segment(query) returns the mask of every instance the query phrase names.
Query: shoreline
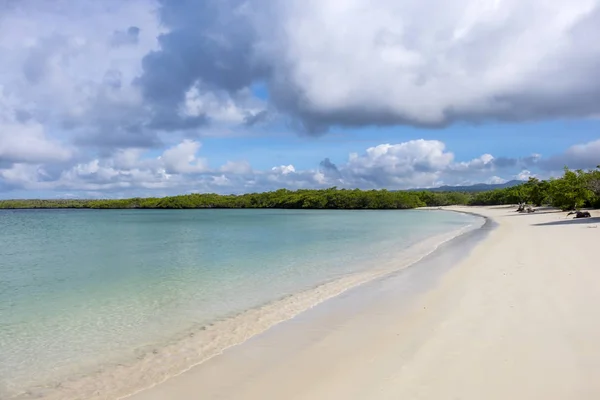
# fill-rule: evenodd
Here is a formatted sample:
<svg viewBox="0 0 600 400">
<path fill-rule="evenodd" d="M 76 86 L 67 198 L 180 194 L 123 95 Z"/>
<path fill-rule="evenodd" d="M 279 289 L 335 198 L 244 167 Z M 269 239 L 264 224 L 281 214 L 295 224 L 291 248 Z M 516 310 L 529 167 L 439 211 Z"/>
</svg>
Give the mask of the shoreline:
<svg viewBox="0 0 600 400">
<path fill-rule="evenodd" d="M 598 238 L 597 224 L 599 215 L 587 221 L 574 221 L 557 212 L 529 215 L 515 214 L 510 206 L 466 210 L 452 207 L 452 211 L 482 212 L 488 219 L 470 239 L 465 235 L 447 243 L 413 266 L 360 285 L 264 332 L 179 376 L 133 396 L 131 400 L 189 399 L 201 392 L 206 399 L 366 399 L 418 398 L 423 399 L 458 398 L 465 399 L 563 399 L 567 398 L 594 399 L 600 397 L 600 383 L 595 379 L 600 372 L 600 347 L 596 344 L 600 331 L 600 322 L 590 317 L 600 302 L 597 286 L 600 276 L 592 249 Z M 588 251 L 569 252 L 576 243 Z"/>
<path fill-rule="evenodd" d="M 343 304 L 350 298 L 351 308 L 360 307 L 364 299 L 373 295 L 373 288 L 384 282 L 406 275 L 405 279 L 411 282 L 411 287 L 403 298 L 409 305 L 413 298 L 434 287 L 436 280 L 466 257 L 468 253 L 484 241 L 497 226 L 496 222 L 488 216 L 475 212 L 458 209 L 430 209 L 422 208 L 423 211 L 447 211 L 478 217 L 484 221 L 475 227 L 468 226 L 456 231 L 451 232 L 452 236 L 445 240 L 439 241 L 430 251 L 419 255 L 418 259 L 412 259 L 399 268 L 387 271 L 350 287 L 286 319 L 279 322 L 243 341 L 226 348 L 221 352 L 177 374 L 151 386 L 121 397 L 118 399 L 143 400 L 158 400 L 171 395 L 160 390 L 165 386 L 169 386 L 180 377 L 194 374 L 196 370 L 201 369 L 206 365 L 219 358 L 237 351 L 260 340 L 264 337 L 271 338 L 277 336 L 288 327 L 295 329 L 295 320 L 313 320 L 312 314 L 325 311 L 328 315 L 348 313 L 348 305 Z M 391 258 L 390 262 L 397 262 L 401 253 Z M 282 335 L 298 335 L 298 333 L 287 332 Z M 421 272 L 425 277 L 413 277 Z M 158 397 L 151 394 L 157 389 Z M 176 399 L 188 399 L 187 395 Z M 431 268 L 440 269 L 431 273 Z"/>
<path fill-rule="evenodd" d="M 239 347 L 264 335 L 277 330 L 279 326 L 290 323 L 314 309 L 318 307 L 322 307 L 327 308 L 328 304 L 351 292 L 358 291 L 362 288 L 371 284 L 375 284 L 379 281 L 385 280 L 397 274 L 400 274 L 409 269 L 414 269 L 429 262 L 429 259 L 445 251 L 445 246 L 459 245 L 464 239 L 472 247 L 476 246 L 479 241 L 484 239 L 495 226 L 493 219 L 481 214 L 459 210 L 450 209 L 440 210 L 443 211 L 449 211 L 474 216 L 484 220 L 483 224 L 473 228 L 466 226 L 459 230 L 450 232 L 451 237 L 436 244 L 433 249 L 421 255 L 415 260 L 411 260 L 404 265 L 393 270 L 383 272 L 369 279 L 351 286 L 338 293 L 326 298 L 319 302 L 297 313 L 289 318 L 285 319 L 274 324 L 263 331 L 255 334 L 243 341 L 226 348 L 217 354 L 192 366 L 181 372 L 149 387 L 118 398 L 119 400 L 124 399 L 128 399 L 137 400 L 138 397 L 144 399 L 147 392 L 191 371 L 210 361 L 216 357 L 221 356 L 226 352 Z M 447 235 L 437 235 L 431 239 Z"/>
<path fill-rule="evenodd" d="M 239 346 L 279 324 L 284 323 L 313 308 L 329 301 L 352 289 L 406 269 L 416 264 L 436 251 L 442 245 L 470 232 L 479 230 L 489 222 L 485 220 L 481 226 L 473 228 L 471 224 L 460 229 L 430 237 L 400 251 L 388 260 L 383 267 L 378 266 L 321 284 L 314 288 L 279 299 L 259 307 L 247 310 L 237 315 L 217 321 L 206 327 L 191 330 L 166 346 L 158 348 L 150 348 L 142 354 L 134 365 L 116 364 L 93 374 L 73 377 L 57 386 L 37 386 L 13 399 L 24 399 L 42 396 L 48 399 L 107 398 L 127 398 L 150 389 L 203 364 L 233 347 Z M 129 382 L 137 378 L 132 373 L 145 382 L 140 389 L 114 390 L 115 386 L 110 383 L 115 375 Z M 255 323 L 254 330 L 250 332 L 244 332 L 229 343 L 224 343 L 218 336 L 219 332 L 236 330 L 249 323 Z M 167 370 L 155 370 L 156 366 L 165 365 L 174 359 L 181 360 L 174 366 L 170 364 Z M 99 393 L 96 389 L 103 386 L 112 389 L 112 393 Z M 202 347 L 206 343 L 212 344 L 213 348 Z M 404 261 L 397 265 L 398 257 L 402 257 Z M 279 315 L 274 319 L 270 318 L 274 315 Z"/>
</svg>

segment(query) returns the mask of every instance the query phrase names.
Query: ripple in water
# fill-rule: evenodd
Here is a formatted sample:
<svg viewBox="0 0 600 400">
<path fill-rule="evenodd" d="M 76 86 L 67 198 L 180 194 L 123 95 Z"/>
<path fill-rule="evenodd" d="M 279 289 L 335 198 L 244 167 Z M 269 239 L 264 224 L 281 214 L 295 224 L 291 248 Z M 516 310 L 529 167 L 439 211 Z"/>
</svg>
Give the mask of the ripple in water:
<svg viewBox="0 0 600 400">
<path fill-rule="evenodd" d="M 22 398 L 43 395 L 62 399 L 88 397 L 97 391 L 106 394 L 109 387 L 118 396 L 156 383 L 260 331 L 350 287 L 414 261 L 462 228 L 477 221 L 476 217 L 448 212 L 394 211 L 183 210 L 34 210 L 30 211 L 0 211 L 0 330 L 0 396 Z"/>
</svg>

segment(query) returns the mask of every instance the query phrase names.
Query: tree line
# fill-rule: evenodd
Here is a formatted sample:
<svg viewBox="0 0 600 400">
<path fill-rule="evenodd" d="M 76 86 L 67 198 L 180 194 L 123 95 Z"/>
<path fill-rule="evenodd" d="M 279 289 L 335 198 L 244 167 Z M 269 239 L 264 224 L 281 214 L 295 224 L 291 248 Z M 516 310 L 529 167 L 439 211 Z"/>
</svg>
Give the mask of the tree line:
<svg viewBox="0 0 600 400">
<path fill-rule="evenodd" d="M 199 194 L 191 194 L 158 198 L 102 199 L 22 200 L 8 200 L 0 201 L 0 209 L 65 208 L 100 209 L 184 209 L 207 208 L 271 208 L 294 209 L 408 209 L 427 206 L 466 205 L 496 205 L 526 203 L 538 206 L 548 205 L 568 210 L 584 207 L 600 207 L 600 169 L 585 171 L 580 170 L 574 171 L 565 168 L 564 175 L 560 178 L 545 180 L 533 178 L 517 186 L 476 193 L 455 192 L 409 191 L 368 190 L 331 188 L 327 189 L 304 189 L 293 191 L 284 189 L 268 192 L 237 195 Z"/>
<path fill-rule="evenodd" d="M 236 195 L 200 194 L 192 194 L 155 198 L 108 199 L 96 200 L 10 200 L 0 201 L 0 208 L 10 209 L 27 208 L 80 208 L 103 209 L 184 209 L 207 208 L 264 208 L 303 209 L 408 209 L 426 206 L 440 206 L 456 204 L 467 204 L 470 198 L 468 194 L 462 193 L 443 193 L 403 191 L 344 189 L 333 188 L 316 190 L 306 189 L 293 191 L 285 189 L 268 192 Z"/>
<path fill-rule="evenodd" d="M 531 178 L 522 184 L 512 187 L 477 193 L 470 199 L 469 204 L 474 205 L 496 205 L 526 203 L 536 206 L 548 205 L 565 210 L 574 210 L 586 207 L 600 208 L 600 165 L 597 169 L 588 171 L 578 170 L 573 171 L 565 167 L 563 176 L 559 178 L 552 178 L 548 180 L 540 180 L 536 178 Z"/>
</svg>

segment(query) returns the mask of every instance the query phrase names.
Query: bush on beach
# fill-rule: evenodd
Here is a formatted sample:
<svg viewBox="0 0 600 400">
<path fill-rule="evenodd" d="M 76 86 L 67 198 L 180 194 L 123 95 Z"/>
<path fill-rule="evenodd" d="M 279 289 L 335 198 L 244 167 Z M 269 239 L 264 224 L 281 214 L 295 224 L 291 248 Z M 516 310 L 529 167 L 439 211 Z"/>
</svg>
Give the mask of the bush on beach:
<svg viewBox="0 0 600 400">
<path fill-rule="evenodd" d="M 512 187 L 477 193 L 470 200 L 469 205 L 499 205 L 527 203 L 537 206 L 547 205 L 565 210 L 573 210 L 585 207 L 600 207 L 600 165 L 597 169 L 587 171 L 579 170 L 573 171 L 565 167 L 563 176 L 559 178 L 552 178 L 546 181 L 532 178 L 520 185 Z"/>
</svg>

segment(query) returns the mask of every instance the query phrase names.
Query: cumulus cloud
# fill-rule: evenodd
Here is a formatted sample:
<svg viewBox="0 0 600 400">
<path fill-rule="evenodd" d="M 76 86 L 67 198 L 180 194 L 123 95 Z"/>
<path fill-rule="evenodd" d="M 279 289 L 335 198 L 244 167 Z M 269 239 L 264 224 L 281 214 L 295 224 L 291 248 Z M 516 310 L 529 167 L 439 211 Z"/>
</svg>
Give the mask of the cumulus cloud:
<svg viewBox="0 0 600 400">
<path fill-rule="evenodd" d="M 0 182 L 5 190 L 18 189 L 23 188 L 28 189 L 43 184 L 43 177 L 46 176 L 46 172 L 38 165 L 34 165 L 23 163 L 14 163 L 8 168 L 0 169 Z"/>
<path fill-rule="evenodd" d="M 226 0 L 221 2 L 213 1 L 192 2 L 186 1 L 162 1 L 160 12 L 161 20 L 170 30 L 159 37 L 160 49 L 149 53 L 143 59 L 143 73 L 137 81 L 147 101 L 161 118 L 167 118 L 178 114 L 181 104 L 186 103 L 189 91 L 197 87 L 203 88 L 195 97 L 203 97 L 208 92 L 223 98 L 235 99 L 257 79 L 266 74 L 264 67 L 252 61 L 255 41 L 251 23 L 241 11 L 251 4 L 238 0 Z"/>
<path fill-rule="evenodd" d="M 297 172 L 296 171 L 293 165 L 289 164 L 291 165 L 283 165 L 274 167 L 271 169 L 274 173 L 283 175 L 287 175 L 293 173 Z"/>
<path fill-rule="evenodd" d="M 351 181 L 359 183 L 363 186 L 382 187 L 390 186 L 395 187 L 404 187 L 412 185 L 430 185 L 435 184 L 439 177 L 439 172 L 445 169 L 452 163 L 454 155 L 445 150 L 445 144 L 439 141 L 420 139 L 397 144 L 384 144 L 369 148 L 361 155 L 354 153 L 350 154 L 348 161 L 343 167 L 338 169 L 342 176 L 341 182 Z"/>
<path fill-rule="evenodd" d="M 535 0 L 526 3 L 515 0 L 493 1 L 460 0 L 456 3 L 387 0 L 332 2 L 312 0 L 269 1 L 265 0 L 183 1 L 162 0 L 50 2 L 22 1 L 6 5 L 0 18 L 0 75 L 6 84 L 5 90 L 19 97 L 20 106 L 34 119 L 80 145 L 116 148 L 160 146 L 161 132 L 198 131 L 211 123 L 247 127 L 282 118 L 311 132 L 321 132 L 333 125 L 351 126 L 405 124 L 436 127 L 458 121 L 521 120 L 600 115 L 600 87 L 595 76 L 600 60 L 600 48 L 592 39 L 600 34 L 600 9 L 597 0 L 577 0 L 569 2 Z M 250 88 L 259 83 L 269 89 L 268 100 L 255 98 Z"/>
<path fill-rule="evenodd" d="M 531 178 L 536 176 L 530 172 L 532 171 L 527 170 L 523 170 L 513 177 L 516 178 L 514 179 L 525 181 Z"/>
<path fill-rule="evenodd" d="M 202 156 L 201 142 L 186 139 L 166 149 L 159 156 L 150 156 L 147 150 L 139 148 L 123 149 L 109 155 L 57 168 L 55 164 L 33 163 L 18 163 L 0 164 L 0 186 L 4 192 L 16 189 L 42 190 L 60 193 L 79 193 L 87 197 L 91 191 L 96 196 L 102 193 L 121 196 L 164 195 L 191 192 L 241 193 L 280 189 L 321 188 L 336 186 L 347 188 L 378 189 L 406 189 L 418 187 L 433 187 L 445 185 L 465 185 L 477 183 L 503 183 L 511 179 L 525 180 L 532 176 L 545 178 L 554 174 L 559 175 L 561 171 L 545 171 L 542 167 L 556 158 L 562 159 L 572 154 L 581 154 L 581 149 L 594 149 L 595 144 L 583 145 L 568 149 L 562 154 L 545 157 L 538 155 L 516 159 L 514 164 L 494 163 L 497 159 L 488 153 L 466 162 L 455 160 L 454 154 L 448 150 L 443 142 L 435 140 L 415 140 L 394 144 L 383 144 L 367 148 L 362 153 L 350 153 L 347 159 L 336 164 L 327 157 L 314 168 L 300 169 L 291 164 L 284 164 L 261 170 L 254 169 L 247 161 L 229 161 L 219 167 L 211 167 L 208 160 Z M 517 167 L 532 157 L 538 160 L 531 170 Z"/>
<path fill-rule="evenodd" d="M 200 148 L 200 143 L 192 140 L 186 140 L 179 144 L 166 150 L 159 159 L 164 166 L 166 172 L 170 174 L 193 173 L 205 172 L 208 168 L 207 160 L 201 158 L 197 158 L 196 154 Z"/>
<path fill-rule="evenodd" d="M 452 170 L 461 173 L 470 171 L 491 170 L 496 166 L 496 159 L 490 154 L 485 154 L 481 156 L 466 162 L 461 162 L 457 163 L 452 166 Z M 508 159 L 502 159 L 501 163 L 505 164 L 509 164 Z M 516 160 L 512 159 L 510 163 L 516 163 Z"/>
<path fill-rule="evenodd" d="M 261 101 L 250 97 L 248 90 L 244 90 L 231 94 L 222 90 L 215 90 L 209 91 L 199 83 L 190 88 L 185 94 L 184 99 L 179 108 L 178 116 L 182 121 L 191 118 L 203 118 L 205 122 L 228 125 L 237 125 L 242 124 L 246 126 L 252 126 L 263 121 L 267 118 L 267 111 L 261 109 L 262 105 Z"/>
<path fill-rule="evenodd" d="M 71 156 L 72 150 L 62 144 L 47 137 L 45 130 L 43 125 L 30 119 L 29 114 L 26 110 L 18 110 L 16 100 L 12 97 L 6 96 L 2 86 L 0 86 L 0 162 L 5 163 L 34 163 L 58 161 L 67 161 Z"/>
<path fill-rule="evenodd" d="M 54 141 L 48 139 L 45 134 L 43 126 L 36 123 L 15 124 L 0 122 L 0 161 L 20 163 L 19 162 L 33 163 L 59 161 L 67 161 L 71 156 L 71 150 Z"/>
<path fill-rule="evenodd" d="M 258 81 L 267 82 L 275 107 L 299 120 L 307 130 L 319 132 L 333 125 L 408 124 L 420 126 L 442 126 L 459 120 L 478 121 L 489 119 L 522 120 L 593 115 L 599 113 L 600 86 L 594 78 L 600 58 L 600 47 L 589 41 L 600 34 L 600 8 L 595 0 L 579 0 L 569 3 L 538 0 L 527 2 L 512 0 L 483 2 L 471 0 L 461 0 L 457 3 L 383 0 L 372 1 L 328 2 L 313 0 L 291 0 L 287 2 L 226 0 L 219 2 L 161 2 L 160 16 L 170 31 L 160 37 L 161 48 L 144 58 L 144 72 L 139 81 L 148 100 L 172 107 L 183 100 L 184 92 L 197 83 L 234 93 Z"/>
<path fill-rule="evenodd" d="M 600 165 L 600 140 L 596 140 L 587 143 L 575 145 L 569 148 L 562 154 L 553 156 L 545 160 L 541 160 L 540 165 L 543 169 L 553 171 L 559 170 L 566 166 L 572 169 L 592 169 L 599 165 Z"/>
<path fill-rule="evenodd" d="M 0 74 L 4 95 L 12 99 L 10 104 L 2 103 L 0 112 L 26 116 L 27 124 L 42 124 L 44 132 L 55 140 L 80 145 L 113 149 L 124 146 L 155 145 L 158 141 L 155 133 L 145 129 L 148 111 L 139 92 L 131 83 L 141 72 L 141 58 L 158 45 L 156 38 L 162 29 L 155 15 L 157 5 L 151 1 L 141 0 L 122 2 L 111 0 L 100 2 L 84 0 L 75 3 L 62 1 L 44 2 L 25 0 L 4 5 L 0 14 Z M 116 32 L 135 39 L 137 46 L 113 46 Z M 25 124 L 24 118 L 17 118 L 15 124 Z M 121 32 L 122 26 L 132 27 Z"/>
<path fill-rule="evenodd" d="M 492 184 L 502 184 L 507 182 L 507 179 L 502 178 L 497 176 L 492 176 L 488 180 L 487 179 L 485 183 Z M 518 179 L 521 180 L 527 180 L 525 179 Z"/>
</svg>

